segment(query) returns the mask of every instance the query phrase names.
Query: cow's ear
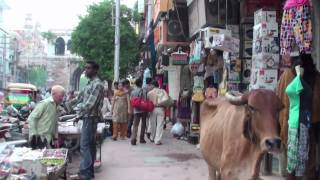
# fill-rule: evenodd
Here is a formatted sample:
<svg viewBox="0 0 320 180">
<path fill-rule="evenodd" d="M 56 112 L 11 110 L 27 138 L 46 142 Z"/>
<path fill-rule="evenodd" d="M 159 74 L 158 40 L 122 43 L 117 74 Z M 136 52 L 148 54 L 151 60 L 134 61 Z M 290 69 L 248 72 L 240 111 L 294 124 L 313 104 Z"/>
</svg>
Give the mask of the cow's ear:
<svg viewBox="0 0 320 180">
<path fill-rule="evenodd" d="M 250 109 L 248 105 L 246 105 L 245 110 L 245 117 L 242 125 L 243 133 L 244 137 L 248 139 L 249 140 L 253 139 L 252 138 L 253 132 L 251 121 L 252 114 Z"/>
</svg>

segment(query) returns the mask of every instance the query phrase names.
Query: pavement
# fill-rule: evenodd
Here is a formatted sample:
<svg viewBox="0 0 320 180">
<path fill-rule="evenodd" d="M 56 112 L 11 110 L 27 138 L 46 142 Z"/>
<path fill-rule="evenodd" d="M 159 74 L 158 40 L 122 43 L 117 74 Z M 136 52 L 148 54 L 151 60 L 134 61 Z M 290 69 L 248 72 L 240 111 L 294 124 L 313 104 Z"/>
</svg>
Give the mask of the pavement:
<svg viewBox="0 0 320 180">
<path fill-rule="evenodd" d="M 129 140 L 123 140 L 113 141 L 109 138 L 106 139 L 102 146 L 102 163 L 100 168 L 96 171 L 95 178 L 97 180 L 207 180 L 208 178 L 207 166 L 202 157 L 200 152 L 195 145 L 192 145 L 185 141 L 176 139 L 171 136 L 168 130 L 166 130 L 162 142 L 163 144 L 159 146 L 151 143 L 147 141 L 147 144 L 141 144 L 137 143 L 137 146 L 131 146 Z M 73 159 L 73 162 L 69 165 L 68 174 L 76 173 L 79 163 L 79 154 L 76 154 Z M 280 180 L 285 179 L 278 176 L 261 177 L 265 180 Z"/>
</svg>

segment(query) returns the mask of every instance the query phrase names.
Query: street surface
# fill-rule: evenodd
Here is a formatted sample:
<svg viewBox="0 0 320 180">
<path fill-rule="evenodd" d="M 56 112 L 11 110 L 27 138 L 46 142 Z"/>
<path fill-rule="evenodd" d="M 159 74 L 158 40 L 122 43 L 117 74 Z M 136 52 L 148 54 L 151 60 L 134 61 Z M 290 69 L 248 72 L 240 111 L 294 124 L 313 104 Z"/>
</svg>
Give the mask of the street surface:
<svg viewBox="0 0 320 180">
<path fill-rule="evenodd" d="M 163 140 L 163 145 L 159 146 L 150 143 L 142 144 L 137 143 L 137 146 L 131 146 L 129 140 L 124 140 L 112 141 L 110 138 L 106 139 L 102 147 L 102 166 L 96 173 L 95 180 L 207 180 L 208 176 L 207 167 L 204 161 L 201 157 L 201 153 L 195 146 L 190 144 L 185 141 L 177 140 L 170 135 L 169 130 L 166 129 Z M 73 158 L 73 162 L 70 166 L 68 174 L 71 174 L 77 171 L 79 160 L 79 154 Z M 285 178 L 275 177 L 277 176 L 261 177 L 265 180 L 281 180 Z"/>
</svg>

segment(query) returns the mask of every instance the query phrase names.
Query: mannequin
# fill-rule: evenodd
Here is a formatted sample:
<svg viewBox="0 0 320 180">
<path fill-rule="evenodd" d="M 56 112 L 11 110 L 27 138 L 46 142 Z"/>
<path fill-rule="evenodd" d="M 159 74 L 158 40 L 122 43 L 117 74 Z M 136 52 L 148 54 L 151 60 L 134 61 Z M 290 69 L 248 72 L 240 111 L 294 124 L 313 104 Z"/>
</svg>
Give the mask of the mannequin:
<svg viewBox="0 0 320 180">
<path fill-rule="evenodd" d="M 284 107 L 280 113 L 279 117 L 280 125 L 280 136 L 285 147 L 284 156 L 286 156 L 286 153 L 288 146 L 287 142 L 288 138 L 288 132 L 289 106 L 289 98 L 285 92 L 285 90 L 288 86 L 296 77 L 295 75 L 301 76 L 301 80 L 304 85 L 304 89 L 308 89 L 308 85 L 311 88 L 312 94 L 311 100 L 312 104 L 312 113 L 311 122 L 312 124 L 309 130 L 310 141 L 308 159 L 308 166 L 306 172 L 306 179 L 310 179 L 314 176 L 315 172 L 316 164 L 316 136 L 315 132 L 318 132 L 314 129 L 319 125 L 320 111 L 319 113 L 320 105 L 320 74 L 315 68 L 313 61 L 310 55 L 302 54 L 298 57 L 292 59 L 293 63 L 292 69 L 286 69 L 282 74 L 280 78 L 276 92 L 282 103 Z M 289 174 L 288 179 L 291 180 L 296 178 L 293 174 Z M 282 164 L 286 164 L 285 160 L 283 160 L 287 158 L 282 159 Z"/>
<path fill-rule="evenodd" d="M 178 120 L 181 122 L 185 129 L 188 129 L 188 124 L 190 123 L 191 117 L 191 95 L 190 91 L 186 88 L 184 88 L 180 93 L 178 103 Z"/>
</svg>

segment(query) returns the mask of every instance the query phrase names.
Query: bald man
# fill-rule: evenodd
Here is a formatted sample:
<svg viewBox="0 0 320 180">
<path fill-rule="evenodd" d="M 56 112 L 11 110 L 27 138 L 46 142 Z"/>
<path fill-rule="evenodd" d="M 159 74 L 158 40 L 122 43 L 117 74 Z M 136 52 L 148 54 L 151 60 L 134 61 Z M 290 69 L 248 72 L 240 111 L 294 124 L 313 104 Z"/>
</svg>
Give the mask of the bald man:
<svg viewBox="0 0 320 180">
<path fill-rule="evenodd" d="M 39 103 L 35 108 L 30 115 L 28 119 L 29 125 L 29 136 L 30 144 L 33 149 L 37 149 L 50 148 L 52 143 L 52 142 L 56 140 L 58 136 L 57 127 L 58 112 L 57 107 L 62 101 L 65 94 L 65 90 L 62 86 L 56 85 L 51 88 L 51 96 L 44 100 Z"/>
</svg>

